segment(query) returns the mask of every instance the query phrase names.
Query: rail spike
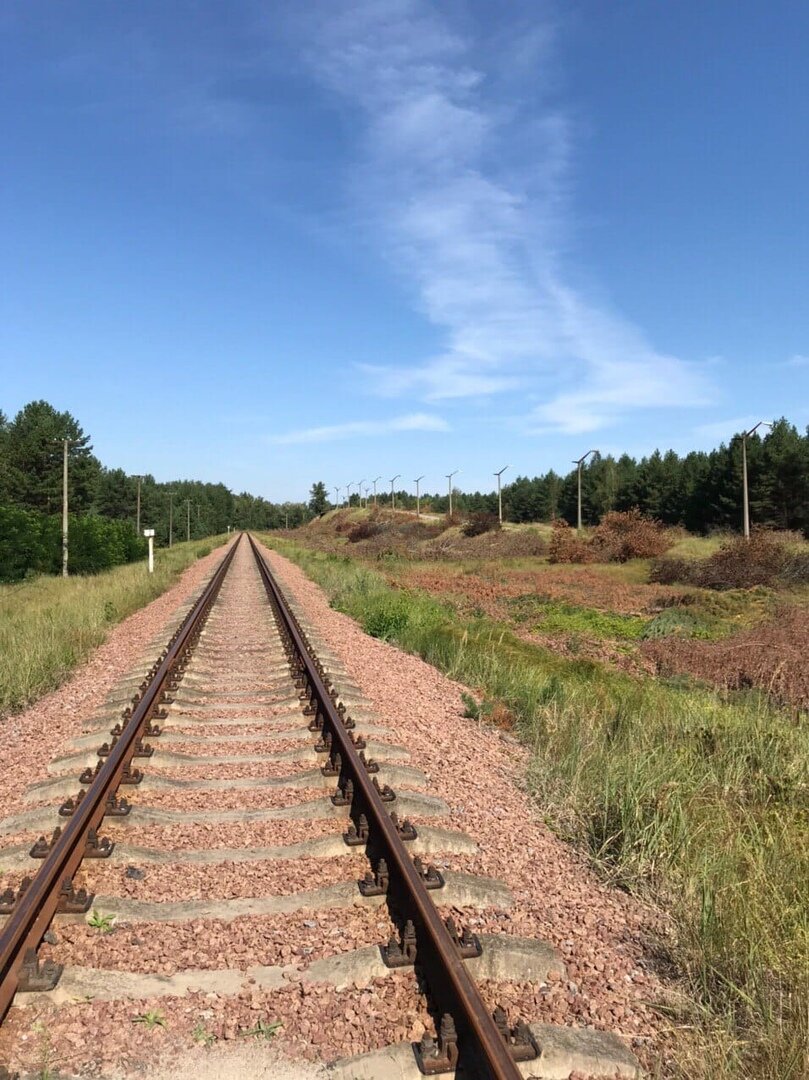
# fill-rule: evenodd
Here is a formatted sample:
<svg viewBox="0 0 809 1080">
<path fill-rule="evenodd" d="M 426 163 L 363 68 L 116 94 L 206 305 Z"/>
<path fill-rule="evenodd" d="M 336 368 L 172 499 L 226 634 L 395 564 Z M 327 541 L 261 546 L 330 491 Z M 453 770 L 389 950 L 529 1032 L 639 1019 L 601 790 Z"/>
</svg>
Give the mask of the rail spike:
<svg viewBox="0 0 809 1080">
<path fill-rule="evenodd" d="M 459 1056 L 457 1031 L 453 1020 L 449 1013 L 445 1013 L 442 1017 L 437 1040 L 428 1033 L 424 1034 L 416 1050 L 417 1061 L 422 1072 L 428 1075 L 450 1072 L 454 1072 L 457 1065 Z"/>
<path fill-rule="evenodd" d="M 415 926 L 412 920 L 407 919 L 399 943 L 392 934 L 387 945 L 380 948 L 383 961 L 389 968 L 394 968 L 415 965 L 417 953 L 417 938 Z"/>
<path fill-rule="evenodd" d="M 510 1028 L 506 1011 L 498 1004 L 493 1013 L 494 1022 L 514 1062 L 532 1060 L 538 1057 L 540 1052 L 527 1024 L 519 1019 L 514 1026 Z"/>
<path fill-rule="evenodd" d="M 390 882 L 388 864 L 384 858 L 380 858 L 374 872 L 368 871 L 363 879 L 359 880 L 358 885 L 361 895 L 368 897 L 387 894 Z"/>
<path fill-rule="evenodd" d="M 63 965 L 58 964 L 51 960 L 40 962 L 35 949 L 31 948 L 26 951 L 25 958 L 18 972 L 17 989 L 22 992 L 46 992 L 54 989 L 63 971 Z"/>
<path fill-rule="evenodd" d="M 7 915 L 12 914 L 16 906 L 23 897 L 32 883 L 32 877 L 24 877 L 16 891 L 10 887 L 5 890 L 0 896 L 0 914 Z"/>
</svg>

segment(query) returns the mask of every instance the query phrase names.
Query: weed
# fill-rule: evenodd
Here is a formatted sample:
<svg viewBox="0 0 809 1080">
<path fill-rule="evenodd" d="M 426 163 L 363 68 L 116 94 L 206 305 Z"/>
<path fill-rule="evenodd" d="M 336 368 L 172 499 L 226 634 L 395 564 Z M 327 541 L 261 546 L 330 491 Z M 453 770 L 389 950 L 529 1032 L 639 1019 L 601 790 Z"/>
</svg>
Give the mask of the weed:
<svg viewBox="0 0 809 1080">
<path fill-rule="evenodd" d="M 53 1068 L 53 1052 L 50 1034 L 43 1021 L 37 1021 L 32 1026 L 31 1030 L 36 1038 L 39 1061 L 39 1065 L 35 1080 L 57 1080 L 58 1074 Z"/>
<path fill-rule="evenodd" d="M 271 1021 L 267 1022 L 260 1018 L 253 1028 L 243 1030 L 239 1033 L 241 1037 L 250 1037 L 263 1038 L 267 1040 L 272 1039 L 282 1026 L 281 1021 Z"/>
<path fill-rule="evenodd" d="M 193 1040 L 198 1043 L 207 1047 L 211 1045 L 217 1041 L 217 1036 L 212 1032 L 207 1029 L 200 1019 L 193 1029 L 191 1033 Z"/>
<path fill-rule="evenodd" d="M 108 934 L 113 932 L 115 928 L 115 916 L 111 914 L 104 915 L 94 909 L 91 916 L 87 920 L 87 925 L 103 934 Z"/>
<path fill-rule="evenodd" d="M 167 1023 L 164 1015 L 159 1009 L 152 1009 L 133 1017 L 132 1022 L 137 1024 L 141 1024 L 150 1030 L 157 1028 L 167 1028 Z"/>
<path fill-rule="evenodd" d="M 489 701 L 485 698 L 478 702 L 470 693 L 462 692 L 461 697 L 464 707 L 463 717 L 473 719 L 480 723 L 487 719 L 491 714 L 494 707 L 493 703 Z"/>
</svg>

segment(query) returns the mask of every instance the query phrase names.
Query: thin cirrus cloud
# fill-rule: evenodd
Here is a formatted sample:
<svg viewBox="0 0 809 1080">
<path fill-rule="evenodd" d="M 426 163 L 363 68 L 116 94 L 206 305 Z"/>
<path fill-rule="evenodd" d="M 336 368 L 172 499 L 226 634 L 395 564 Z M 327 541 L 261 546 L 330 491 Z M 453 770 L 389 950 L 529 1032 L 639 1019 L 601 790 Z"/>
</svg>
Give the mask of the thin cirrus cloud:
<svg viewBox="0 0 809 1080">
<path fill-rule="evenodd" d="M 524 430 L 586 431 L 604 427 L 631 409 L 707 404 L 713 393 L 704 373 L 681 359 L 658 352 L 632 323 L 572 289 L 565 279 L 558 250 L 570 223 L 565 208 L 572 128 L 563 110 L 543 99 L 542 70 L 552 68 L 553 29 L 534 16 L 530 34 L 516 25 L 512 39 L 488 48 L 490 70 L 475 62 L 476 47 L 490 44 L 456 33 L 443 13 L 423 0 L 363 0 L 339 11 L 328 4 L 311 32 L 308 62 L 320 83 L 363 116 L 350 182 L 366 223 L 413 291 L 420 311 L 443 332 L 445 346 L 438 354 L 408 366 L 363 365 L 377 394 L 428 401 L 486 396 L 521 389 L 540 393 L 545 403 L 523 419 Z M 521 108 L 520 96 L 529 87 L 530 108 Z"/>
<path fill-rule="evenodd" d="M 272 436 L 270 441 L 276 444 L 289 444 L 318 443 L 362 437 L 377 437 L 392 433 L 412 431 L 441 432 L 449 430 L 449 426 L 445 420 L 439 416 L 422 413 L 416 413 L 401 416 L 386 420 L 369 420 L 351 421 L 336 425 L 309 428 Z"/>
</svg>

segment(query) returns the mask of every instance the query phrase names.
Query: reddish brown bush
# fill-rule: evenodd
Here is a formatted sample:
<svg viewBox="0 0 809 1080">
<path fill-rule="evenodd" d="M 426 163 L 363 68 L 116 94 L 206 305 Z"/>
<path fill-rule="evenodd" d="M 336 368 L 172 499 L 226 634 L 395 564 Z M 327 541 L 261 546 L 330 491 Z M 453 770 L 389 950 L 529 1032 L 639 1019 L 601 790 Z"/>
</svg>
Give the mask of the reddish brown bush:
<svg viewBox="0 0 809 1080">
<path fill-rule="evenodd" d="M 548 549 L 548 558 L 550 563 L 587 563 L 595 561 L 596 553 L 587 542 L 577 536 L 573 530 L 564 520 L 557 519 L 552 522 L 552 533 Z"/>
<path fill-rule="evenodd" d="M 629 559 L 659 556 L 671 545 L 672 538 L 665 526 L 658 521 L 643 517 L 638 508 L 623 512 L 614 511 L 605 514 L 600 524 L 593 530 L 589 541 L 578 537 L 566 522 L 559 520 L 552 522 L 553 530 L 549 551 L 549 561 L 563 563 L 624 562 Z"/>
<path fill-rule="evenodd" d="M 786 584 L 793 585 L 809 582 L 809 556 L 804 552 L 793 552 L 784 538 L 765 530 L 753 532 L 749 540 L 739 537 L 726 541 L 719 550 L 706 559 L 697 560 L 675 559 L 658 559 L 652 568 L 650 580 L 662 584 L 679 582 L 716 590 L 722 590 Z"/>
<path fill-rule="evenodd" d="M 636 507 L 626 512 L 611 511 L 605 514 L 600 523 L 593 531 L 591 544 L 597 554 L 598 561 L 617 562 L 624 562 L 632 558 L 645 558 L 659 556 L 671 546 L 672 538 L 665 526 L 657 520 L 644 517 Z"/>
<path fill-rule="evenodd" d="M 499 530 L 501 527 L 499 520 L 498 515 L 487 511 L 479 511 L 471 514 L 469 518 L 462 527 L 463 534 L 468 537 L 473 537 L 481 535 L 485 533 Z"/>
<path fill-rule="evenodd" d="M 359 522 L 352 526 L 346 533 L 347 540 L 352 543 L 368 539 L 379 534 L 382 530 L 382 525 L 378 522 L 371 519 L 367 519 Z"/>
</svg>

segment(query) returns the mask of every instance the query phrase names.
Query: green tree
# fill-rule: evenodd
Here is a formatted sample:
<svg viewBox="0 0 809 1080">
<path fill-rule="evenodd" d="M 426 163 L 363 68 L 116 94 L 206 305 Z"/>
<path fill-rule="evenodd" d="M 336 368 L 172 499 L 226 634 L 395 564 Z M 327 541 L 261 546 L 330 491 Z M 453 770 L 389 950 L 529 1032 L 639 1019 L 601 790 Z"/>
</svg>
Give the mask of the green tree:
<svg viewBox="0 0 809 1080">
<path fill-rule="evenodd" d="M 46 513 L 56 513 L 62 506 L 62 439 L 71 439 L 68 491 L 71 510 L 82 514 L 92 507 L 102 466 L 91 452 L 90 438 L 85 434 L 75 418 L 69 412 L 59 412 L 44 400 L 26 404 L 4 431 L 7 496 L 11 502 L 21 507 Z"/>
<path fill-rule="evenodd" d="M 324 482 L 318 481 L 312 485 L 310 492 L 310 497 L 308 505 L 309 509 L 313 515 L 319 516 L 325 512 L 329 505 L 327 491 Z"/>
</svg>

